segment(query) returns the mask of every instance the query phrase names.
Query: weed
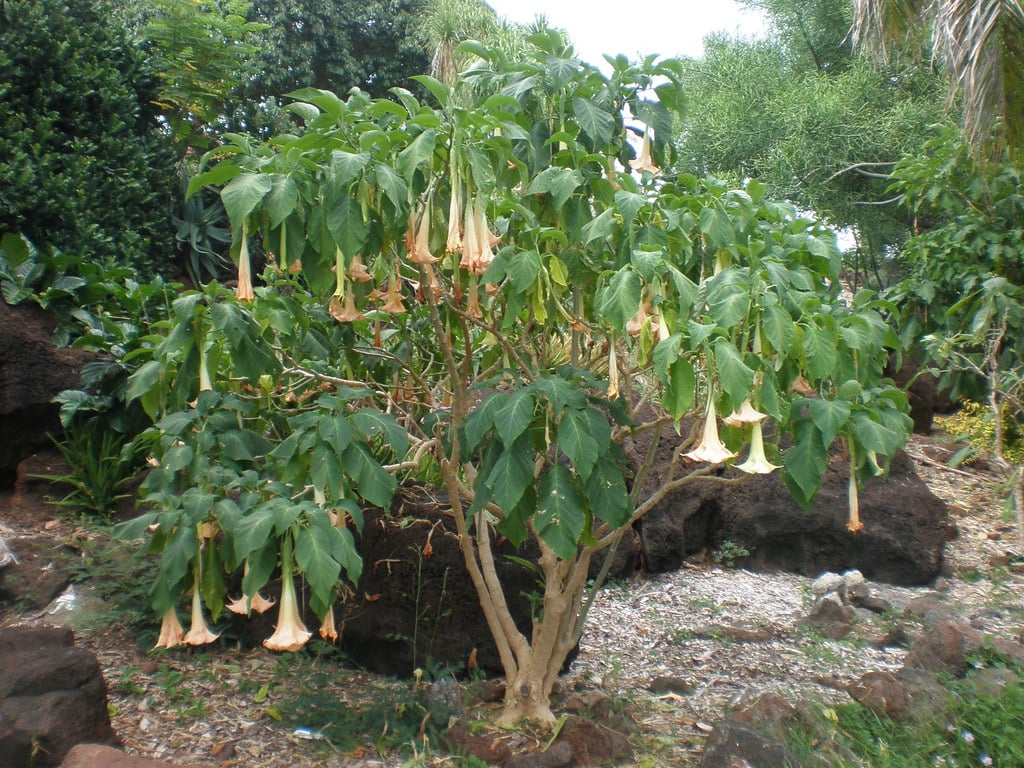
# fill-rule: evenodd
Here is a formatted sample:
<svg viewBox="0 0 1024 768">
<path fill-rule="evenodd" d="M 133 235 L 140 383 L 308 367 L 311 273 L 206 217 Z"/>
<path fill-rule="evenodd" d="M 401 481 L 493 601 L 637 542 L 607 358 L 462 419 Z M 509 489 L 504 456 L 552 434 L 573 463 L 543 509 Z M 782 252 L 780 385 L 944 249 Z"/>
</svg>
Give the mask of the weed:
<svg viewBox="0 0 1024 768">
<path fill-rule="evenodd" d="M 947 683 L 949 697 L 945 708 L 896 722 L 856 703 L 821 709 L 816 722 L 796 727 L 789 735 L 790 746 L 800 759 L 800 764 L 812 764 L 812 754 L 818 751 L 823 740 L 833 741 L 856 756 L 856 764 L 871 768 L 898 766 L 902 768 L 953 768 L 963 766 L 1024 766 L 1024 744 L 1018 736 L 1024 723 L 1024 687 L 1008 684 L 997 694 L 979 692 L 968 677 L 963 680 L 952 680 Z M 989 648 L 976 655 L 974 663 L 986 666 L 1008 667 L 1017 674 L 1024 673 L 1024 667 Z"/>
<path fill-rule="evenodd" d="M 750 553 L 745 547 L 731 540 L 724 540 L 713 554 L 713 561 L 726 567 L 732 567 L 740 560 L 749 557 Z"/>
<path fill-rule="evenodd" d="M 127 437 L 106 427 L 98 420 L 88 420 L 66 430 L 64 441 L 53 439 L 56 446 L 64 457 L 68 466 L 67 472 L 59 475 L 33 475 L 39 479 L 46 480 L 70 489 L 63 498 L 49 502 L 56 506 L 93 515 L 109 521 L 115 509 L 117 501 L 128 496 L 123 490 L 137 472 L 136 451 Z"/>
</svg>

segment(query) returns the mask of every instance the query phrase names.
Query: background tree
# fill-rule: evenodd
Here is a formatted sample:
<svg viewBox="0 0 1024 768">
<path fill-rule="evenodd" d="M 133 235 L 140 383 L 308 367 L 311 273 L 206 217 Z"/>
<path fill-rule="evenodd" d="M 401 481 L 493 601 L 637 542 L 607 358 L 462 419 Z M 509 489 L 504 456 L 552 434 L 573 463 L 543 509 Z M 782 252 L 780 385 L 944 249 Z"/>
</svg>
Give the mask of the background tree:
<svg viewBox="0 0 1024 768">
<path fill-rule="evenodd" d="M 0 4 L 0 173 L 0 231 L 20 232 L 38 243 L 51 245 L 83 258 L 130 264 L 147 272 L 166 268 L 170 263 L 172 238 L 166 204 L 174 186 L 174 155 L 156 129 L 156 79 L 142 52 L 132 44 L 111 5 L 83 0 L 6 0 Z"/>
<path fill-rule="evenodd" d="M 941 77 L 926 67 L 909 60 L 893 61 L 887 69 L 878 69 L 852 56 L 848 37 L 851 7 L 845 0 L 818 0 L 810 3 L 764 0 L 755 4 L 773 20 L 773 34 L 766 40 L 746 41 L 717 36 L 707 40 L 704 57 L 688 63 L 685 82 L 691 105 L 680 139 L 681 168 L 731 179 L 756 178 L 773 193 L 854 233 L 857 248 L 850 263 L 858 280 L 887 284 L 897 246 L 910 234 L 910 223 L 887 191 L 890 168 L 904 153 L 920 146 L 930 134 L 927 127 L 944 119 Z"/>
<path fill-rule="evenodd" d="M 1024 148 L 1024 5 L 1018 0 L 854 0 L 854 40 L 885 62 L 899 45 L 909 43 L 911 50 L 919 49 L 921 38 L 930 32 L 933 52 L 948 70 L 950 95 L 960 97 L 965 132 L 972 147 L 990 149 L 997 158 L 1003 145 L 1008 146 L 1013 156 L 1018 159 Z"/>
<path fill-rule="evenodd" d="M 243 84 L 240 95 L 243 101 L 256 106 L 302 87 L 315 87 L 343 94 L 356 87 L 375 96 L 383 96 L 394 86 L 411 87 L 410 76 L 428 71 L 429 58 L 423 42 L 416 32 L 416 23 L 427 7 L 424 0 L 254 0 L 247 19 L 267 26 L 258 43 L 260 53 L 256 61 L 256 74 Z"/>
</svg>

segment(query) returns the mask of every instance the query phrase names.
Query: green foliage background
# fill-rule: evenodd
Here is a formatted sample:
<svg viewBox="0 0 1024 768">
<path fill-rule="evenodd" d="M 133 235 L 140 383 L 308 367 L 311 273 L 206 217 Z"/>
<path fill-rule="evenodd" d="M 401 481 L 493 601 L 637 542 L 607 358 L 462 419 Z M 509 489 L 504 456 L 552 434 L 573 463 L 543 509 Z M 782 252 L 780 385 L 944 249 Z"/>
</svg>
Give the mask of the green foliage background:
<svg viewBox="0 0 1024 768">
<path fill-rule="evenodd" d="M 165 203 L 175 186 L 173 172 L 174 155 L 158 132 L 150 101 L 155 83 L 142 52 L 129 42 L 110 4 L 82 0 L 5 0 L 0 6 L 0 231 L 21 232 L 37 243 L 46 243 L 88 259 L 127 264 L 149 273 L 167 266 L 173 240 Z"/>
</svg>

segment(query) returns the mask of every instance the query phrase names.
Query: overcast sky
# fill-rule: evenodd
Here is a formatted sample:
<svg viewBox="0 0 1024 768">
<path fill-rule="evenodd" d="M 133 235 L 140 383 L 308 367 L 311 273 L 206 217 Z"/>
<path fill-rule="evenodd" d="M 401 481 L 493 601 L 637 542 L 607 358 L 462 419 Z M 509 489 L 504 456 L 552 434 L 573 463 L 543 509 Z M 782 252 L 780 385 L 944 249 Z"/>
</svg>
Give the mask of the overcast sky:
<svg viewBox="0 0 1024 768">
<path fill-rule="evenodd" d="M 598 66 L 603 64 L 602 54 L 626 54 L 630 59 L 652 53 L 668 56 L 701 56 L 703 38 L 711 32 L 722 31 L 734 36 L 751 37 L 761 36 L 765 25 L 761 14 L 742 8 L 733 0 L 544 0 L 487 0 L 488 4 L 500 15 L 516 22 L 528 23 L 542 13 L 552 25 L 567 30 L 579 57 Z"/>
</svg>

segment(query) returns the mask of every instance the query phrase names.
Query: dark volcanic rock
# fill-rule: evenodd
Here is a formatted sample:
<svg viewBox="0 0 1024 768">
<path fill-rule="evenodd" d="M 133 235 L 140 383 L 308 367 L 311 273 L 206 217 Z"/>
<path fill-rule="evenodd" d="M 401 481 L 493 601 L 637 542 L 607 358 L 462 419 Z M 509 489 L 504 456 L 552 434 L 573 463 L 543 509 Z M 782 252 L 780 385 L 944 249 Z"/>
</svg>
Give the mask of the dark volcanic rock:
<svg viewBox="0 0 1024 768">
<path fill-rule="evenodd" d="M 655 573 L 677 569 L 690 553 L 715 549 L 727 540 L 748 550 L 749 556 L 738 561 L 743 567 L 762 570 L 785 570 L 813 577 L 825 571 L 860 570 L 867 579 L 903 585 L 926 584 L 941 572 L 947 527 L 947 507 L 916 474 L 908 457 L 901 452 L 893 459 L 888 477 L 872 479 L 860 493 L 860 515 L 865 530 L 851 534 L 847 529 L 848 464 L 841 458 L 831 463 L 812 509 L 807 514 L 794 502 L 777 473 L 754 477 L 736 486 L 697 483 L 672 492 L 641 521 L 640 529 L 645 568 Z M 671 445 L 659 450 L 659 463 L 671 454 Z M 660 475 L 656 470 L 649 483 L 658 483 Z M 634 462 L 640 451 L 634 450 Z"/>
<path fill-rule="evenodd" d="M 52 444 L 47 434 L 59 432 L 59 406 L 50 401 L 62 390 L 79 386 L 81 367 L 96 356 L 78 350 L 57 348 L 50 339 L 57 322 L 37 305 L 27 304 L 11 306 L 0 299 L 0 370 L 0 434 L 5 435 L 0 445 L 0 486 L 13 486 L 16 467 L 20 461 L 35 450 Z"/>
<path fill-rule="evenodd" d="M 434 501 L 422 490 L 400 487 L 391 515 L 368 509 L 358 548 L 363 558 L 363 572 L 356 594 L 343 606 L 340 621 L 343 649 L 353 660 L 371 670 L 406 677 L 416 668 L 429 664 L 462 672 L 471 661 L 484 670 L 500 671 L 500 662 L 470 576 L 466 571 L 455 528 L 441 500 Z M 538 573 L 509 559 L 510 555 L 535 562 L 539 554 L 515 550 L 506 540 L 496 545 L 496 563 L 516 624 L 529 637 L 532 620 L 530 594 L 542 594 Z"/>
<path fill-rule="evenodd" d="M 74 645 L 74 636 L 70 630 L 47 627 L 18 627 L 0 629 L 0 731 L 0 766 L 45 768 L 59 765 L 73 745 L 84 742 L 116 743 L 107 708 L 107 689 L 95 655 Z"/>
</svg>

